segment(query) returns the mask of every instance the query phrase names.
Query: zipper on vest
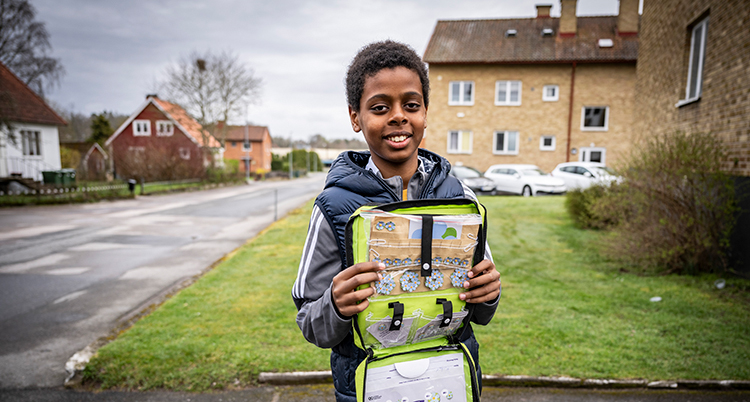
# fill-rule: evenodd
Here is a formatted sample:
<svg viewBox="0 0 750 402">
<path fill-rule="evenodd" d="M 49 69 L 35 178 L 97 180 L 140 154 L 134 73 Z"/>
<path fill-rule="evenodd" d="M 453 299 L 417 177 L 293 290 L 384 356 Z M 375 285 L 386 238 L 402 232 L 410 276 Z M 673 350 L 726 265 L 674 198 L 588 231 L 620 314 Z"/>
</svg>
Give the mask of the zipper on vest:
<svg viewBox="0 0 750 402">
<path fill-rule="evenodd" d="M 391 194 L 393 200 L 396 201 L 400 201 L 400 197 L 399 196 L 390 186 L 387 182 L 376 174 L 369 170 L 365 170 L 371 175 L 382 184 L 385 189 Z M 402 187 L 403 185 L 403 179 L 402 181 Z"/>
</svg>

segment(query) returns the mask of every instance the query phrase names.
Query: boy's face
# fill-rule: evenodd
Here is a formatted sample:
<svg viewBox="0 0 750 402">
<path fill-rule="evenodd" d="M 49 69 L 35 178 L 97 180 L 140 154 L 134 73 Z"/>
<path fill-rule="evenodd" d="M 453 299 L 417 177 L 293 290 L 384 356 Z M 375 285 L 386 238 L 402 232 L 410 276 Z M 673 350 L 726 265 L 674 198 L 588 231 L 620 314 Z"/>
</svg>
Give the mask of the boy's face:
<svg viewBox="0 0 750 402">
<path fill-rule="evenodd" d="M 373 76 L 366 79 L 358 112 L 349 107 L 350 117 L 353 129 L 357 132 L 362 131 L 371 152 L 373 160 L 383 174 L 400 174 L 404 166 L 416 165 L 417 151 L 423 137 L 426 121 L 427 108 L 424 104 L 421 81 L 416 72 L 404 67 L 398 67 L 390 69 L 383 69 Z"/>
</svg>

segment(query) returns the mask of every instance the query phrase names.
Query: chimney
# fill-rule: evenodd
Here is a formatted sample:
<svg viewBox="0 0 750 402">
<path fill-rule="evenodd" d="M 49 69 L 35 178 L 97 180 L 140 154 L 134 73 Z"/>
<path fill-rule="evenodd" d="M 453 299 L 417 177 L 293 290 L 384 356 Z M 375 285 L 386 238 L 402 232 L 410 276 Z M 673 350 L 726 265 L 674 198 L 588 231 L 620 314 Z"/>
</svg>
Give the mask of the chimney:
<svg viewBox="0 0 750 402">
<path fill-rule="evenodd" d="M 222 120 L 221 120 L 216 123 L 216 127 L 218 130 L 222 130 L 224 127 L 226 122 Z"/>
<path fill-rule="evenodd" d="M 552 5 L 548 4 L 538 4 L 536 5 L 537 13 L 537 17 L 535 18 L 551 18 L 551 17 L 550 13 Z"/>
<path fill-rule="evenodd" d="M 561 11 L 559 31 L 559 35 L 562 37 L 575 37 L 577 30 L 577 21 L 576 12 L 577 0 L 561 0 Z"/>
<path fill-rule="evenodd" d="M 619 36 L 638 36 L 639 13 L 638 15 L 639 0 L 620 0 L 619 5 L 619 11 L 617 23 L 617 32 Z"/>
</svg>

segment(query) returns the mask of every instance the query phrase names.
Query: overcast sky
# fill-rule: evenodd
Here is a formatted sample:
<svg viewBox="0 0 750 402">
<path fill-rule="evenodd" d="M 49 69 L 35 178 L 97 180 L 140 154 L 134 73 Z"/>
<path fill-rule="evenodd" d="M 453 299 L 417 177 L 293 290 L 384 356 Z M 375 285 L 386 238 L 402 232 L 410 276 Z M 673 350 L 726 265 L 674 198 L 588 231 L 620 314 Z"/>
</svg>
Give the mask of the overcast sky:
<svg viewBox="0 0 750 402">
<path fill-rule="evenodd" d="M 193 50 L 232 51 L 263 80 L 261 100 L 251 107 L 248 116 L 250 123 L 268 126 L 272 135 L 305 139 L 316 132 L 331 138 L 355 138 L 348 121 L 343 80 L 347 66 L 359 48 L 373 41 L 391 39 L 407 43 L 422 56 L 438 19 L 527 18 L 536 16 L 535 4 L 553 4 L 552 16 L 560 16 L 559 0 L 455 0 L 305 1 L 299 0 L 251 1 L 143 0 L 30 0 L 38 12 L 37 19 L 45 23 L 51 37 L 54 57 L 60 58 L 66 71 L 61 85 L 47 94 L 53 101 L 69 109 L 88 114 L 107 110 L 130 115 L 155 88 L 154 83 L 162 79 L 165 68 Z M 617 15 L 619 0 L 579 0 L 577 15 Z"/>
</svg>

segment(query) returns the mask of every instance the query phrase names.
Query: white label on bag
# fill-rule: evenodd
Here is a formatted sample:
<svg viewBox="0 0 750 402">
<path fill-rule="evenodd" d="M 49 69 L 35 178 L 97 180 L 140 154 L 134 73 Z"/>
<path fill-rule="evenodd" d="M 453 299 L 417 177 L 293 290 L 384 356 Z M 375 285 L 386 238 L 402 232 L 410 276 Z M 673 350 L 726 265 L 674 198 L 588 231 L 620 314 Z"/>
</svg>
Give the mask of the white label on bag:
<svg viewBox="0 0 750 402">
<path fill-rule="evenodd" d="M 413 401 L 425 400 L 426 395 L 432 396 L 450 392 L 452 396 L 451 402 L 466 402 L 466 380 L 464 374 L 464 357 L 461 351 L 418 360 L 393 364 L 382 367 L 367 369 L 366 378 L 364 401 L 369 402 L 393 400 L 392 401 L 408 400 Z"/>
</svg>

